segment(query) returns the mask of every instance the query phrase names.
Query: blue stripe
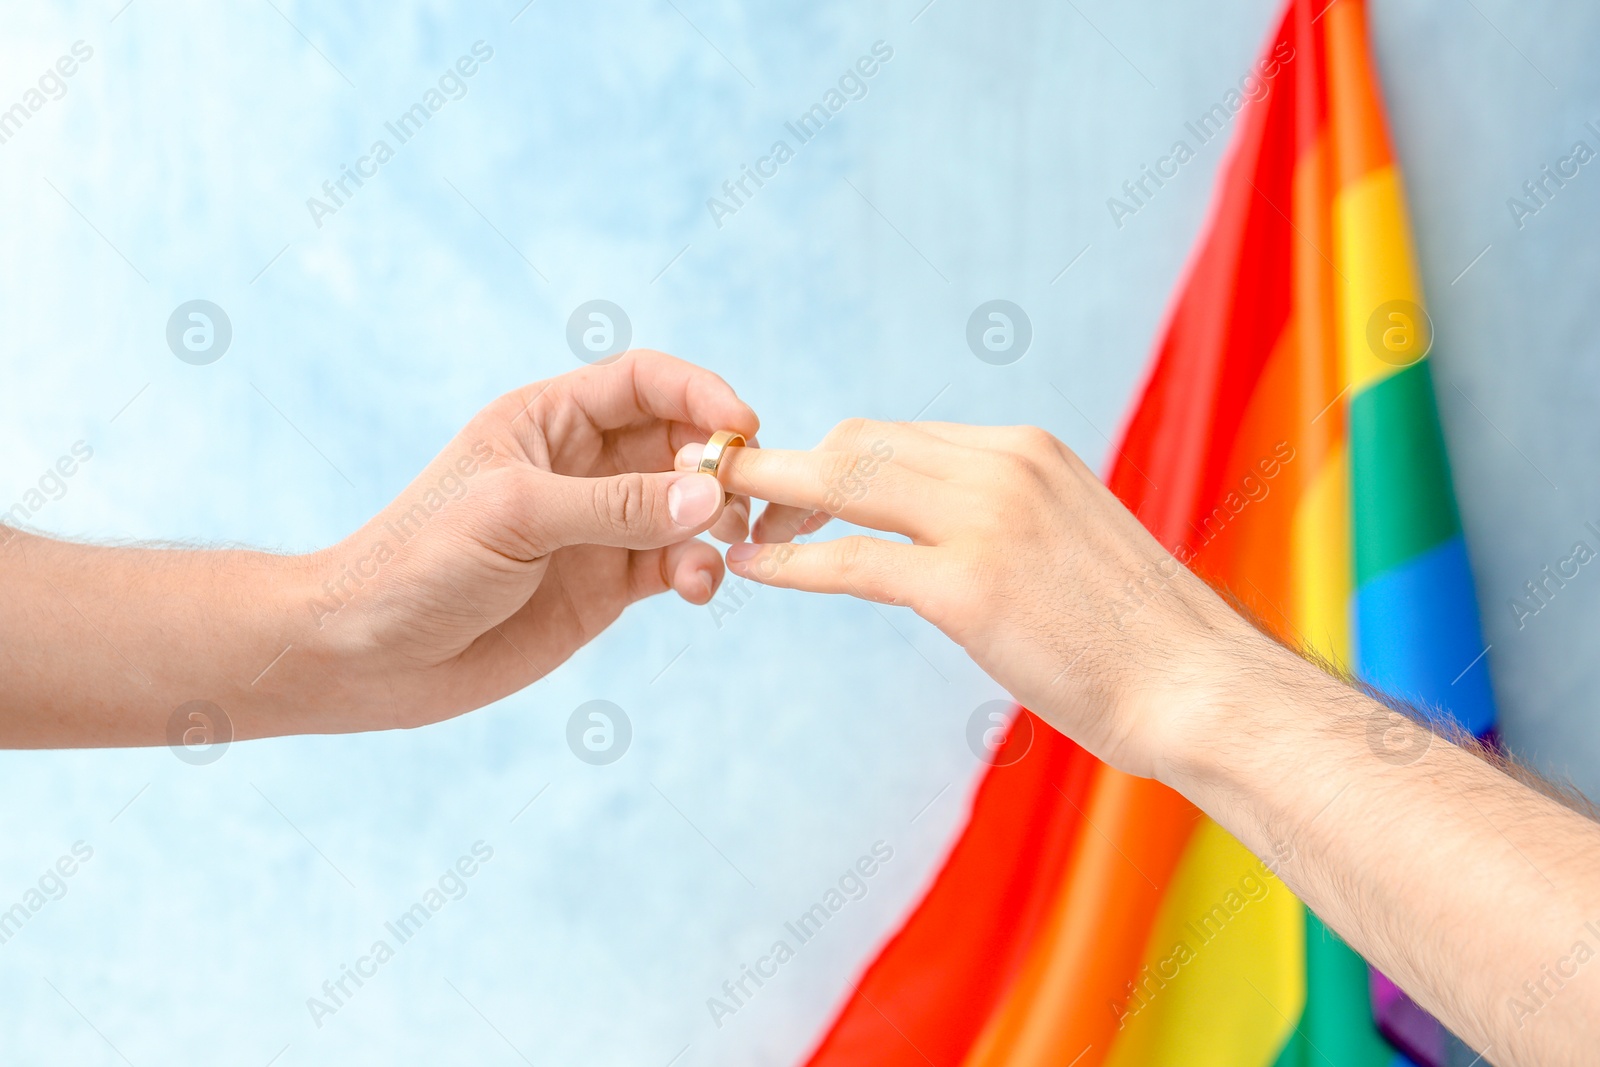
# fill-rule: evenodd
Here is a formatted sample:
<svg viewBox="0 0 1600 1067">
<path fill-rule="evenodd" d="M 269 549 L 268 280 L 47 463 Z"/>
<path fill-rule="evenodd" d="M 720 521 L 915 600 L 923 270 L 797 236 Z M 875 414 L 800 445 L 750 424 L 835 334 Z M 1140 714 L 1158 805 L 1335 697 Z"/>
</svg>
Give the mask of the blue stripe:
<svg viewBox="0 0 1600 1067">
<path fill-rule="evenodd" d="M 1427 711 L 1443 709 L 1468 730 L 1480 735 L 1494 724 L 1494 706 L 1473 583 L 1463 539 L 1459 535 L 1366 582 L 1353 595 L 1352 624 L 1358 676 L 1380 690 Z"/>
</svg>

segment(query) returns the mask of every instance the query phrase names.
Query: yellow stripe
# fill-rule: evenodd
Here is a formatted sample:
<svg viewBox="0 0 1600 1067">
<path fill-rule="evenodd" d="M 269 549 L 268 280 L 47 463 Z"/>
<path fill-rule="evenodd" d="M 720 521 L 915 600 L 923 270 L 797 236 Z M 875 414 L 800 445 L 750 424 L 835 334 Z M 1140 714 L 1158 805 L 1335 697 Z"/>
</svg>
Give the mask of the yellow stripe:
<svg viewBox="0 0 1600 1067">
<path fill-rule="evenodd" d="M 1292 560 L 1294 589 L 1293 622 L 1299 636 L 1312 650 L 1336 664 L 1348 667 L 1351 655 L 1348 607 L 1351 590 L 1349 532 L 1348 473 L 1346 442 L 1335 444 L 1297 507 L 1293 527 Z"/>
<path fill-rule="evenodd" d="M 1270 1064 L 1284 1044 L 1305 1003 L 1304 921 L 1301 904 L 1253 855 L 1211 820 L 1205 819 L 1183 857 L 1155 923 L 1119 1033 L 1105 1067 L 1229 1067 Z"/>
<path fill-rule="evenodd" d="M 1423 302 L 1409 237 L 1410 231 L 1399 173 L 1393 165 L 1380 168 L 1336 194 L 1333 210 L 1337 270 L 1339 343 L 1351 396 L 1420 359 L 1431 345 L 1431 328 L 1425 316 L 1417 317 Z"/>
</svg>

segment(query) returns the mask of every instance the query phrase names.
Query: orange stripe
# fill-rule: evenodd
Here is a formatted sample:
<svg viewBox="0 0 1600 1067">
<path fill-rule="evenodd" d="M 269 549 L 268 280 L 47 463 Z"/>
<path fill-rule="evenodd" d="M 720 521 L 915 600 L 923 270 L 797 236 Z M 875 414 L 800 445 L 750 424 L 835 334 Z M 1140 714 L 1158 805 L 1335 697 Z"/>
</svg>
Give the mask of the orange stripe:
<svg viewBox="0 0 1600 1067">
<path fill-rule="evenodd" d="M 1332 216 L 1332 165 L 1329 133 L 1324 125 L 1304 150 L 1294 175 L 1293 214 L 1297 236 L 1292 246 L 1294 317 L 1298 327 L 1299 392 L 1296 398 L 1295 424 L 1301 429 L 1297 447 L 1308 451 L 1319 468 L 1325 456 L 1343 440 L 1345 431 L 1344 406 L 1336 403 L 1344 384 L 1337 352 L 1334 283 L 1336 250 Z"/>
<path fill-rule="evenodd" d="M 1364 0 L 1336 0 L 1324 14 L 1330 107 L 1338 119 L 1333 123 L 1337 185 L 1341 190 L 1354 184 L 1367 175 L 1393 162 L 1384 112 L 1378 94 L 1378 81 L 1367 46 L 1366 8 Z"/>
<path fill-rule="evenodd" d="M 1283 546 L 1289 543 L 1296 505 L 1319 459 L 1315 452 L 1305 449 L 1296 417 L 1300 388 L 1296 323 L 1292 319 L 1256 385 L 1229 456 L 1225 481 L 1212 511 L 1200 518 L 1194 544 L 1201 546 L 1191 566 L 1215 585 L 1227 591 L 1276 632 L 1287 637 L 1292 633 L 1293 581 L 1282 555 Z"/>
</svg>

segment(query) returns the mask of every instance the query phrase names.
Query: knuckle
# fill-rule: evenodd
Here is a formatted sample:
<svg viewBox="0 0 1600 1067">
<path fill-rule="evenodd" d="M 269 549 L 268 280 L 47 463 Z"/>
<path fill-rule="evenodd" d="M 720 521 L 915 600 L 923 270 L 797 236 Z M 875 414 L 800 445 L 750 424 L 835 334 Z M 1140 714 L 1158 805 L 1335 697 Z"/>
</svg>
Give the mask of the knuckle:
<svg viewBox="0 0 1600 1067">
<path fill-rule="evenodd" d="M 1005 486 L 1015 489 L 1032 488 L 1051 479 L 1053 473 L 1070 464 L 1068 452 L 1058 439 L 1048 432 L 1036 426 L 1005 427 L 1001 440 L 1003 445 L 994 455 L 997 471 Z"/>
<path fill-rule="evenodd" d="M 529 500 L 529 495 L 521 481 L 511 469 L 503 468 L 488 472 L 479 486 L 474 486 L 478 498 L 475 502 L 476 508 L 489 515 L 503 516 L 514 524 L 519 524 L 525 515 Z"/>
<path fill-rule="evenodd" d="M 845 537 L 834 542 L 833 561 L 836 568 L 849 579 L 856 580 L 863 576 L 866 569 L 866 557 L 864 541 L 857 537 Z"/>
<path fill-rule="evenodd" d="M 630 528 L 641 523 L 648 518 L 649 507 L 648 496 L 644 478 L 641 474 L 634 472 L 599 481 L 596 487 L 596 508 L 602 518 L 620 528 Z"/>
<path fill-rule="evenodd" d="M 532 415 L 538 402 L 553 384 L 554 379 L 543 379 L 516 388 L 502 394 L 481 411 L 478 416 L 487 418 L 492 426 L 515 425 L 525 414 Z"/>
<path fill-rule="evenodd" d="M 1008 435 L 1015 450 L 1026 456 L 1038 459 L 1049 459 L 1057 456 L 1059 443 L 1053 435 L 1039 427 L 1031 425 L 1023 425 L 1009 428 Z"/>
<path fill-rule="evenodd" d="M 473 530 L 498 552 L 515 559 L 532 559 L 548 551 L 542 529 L 535 516 L 532 504 L 534 494 L 527 483 L 512 468 L 500 468 L 486 473 L 463 498 L 460 512 L 463 524 Z"/>
<path fill-rule="evenodd" d="M 867 432 L 871 424 L 870 420 L 860 417 L 852 417 L 843 420 L 836 424 L 824 438 L 823 446 L 836 447 L 843 446 L 858 439 L 863 433 Z"/>
<path fill-rule="evenodd" d="M 1012 451 L 1004 451 L 992 454 L 990 461 L 998 484 L 1003 490 L 1014 490 L 1024 485 L 1033 478 L 1035 467 L 1031 460 L 1023 453 Z"/>
<path fill-rule="evenodd" d="M 821 489 L 824 500 L 824 510 L 836 514 L 845 501 L 852 498 L 852 493 L 857 477 L 857 469 L 862 457 L 854 450 L 831 453 L 824 466 Z"/>
<path fill-rule="evenodd" d="M 883 602 L 887 599 L 881 572 L 870 550 L 872 546 L 866 538 L 852 536 L 838 540 L 834 552 L 834 565 L 839 573 L 858 595 L 875 602 Z"/>
<path fill-rule="evenodd" d="M 915 606 L 914 590 L 907 589 L 903 571 L 894 565 L 893 556 L 888 554 L 882 542 L 870 537 L 853 536 L 834 543 L 838 546 L 835 564 L 838 572 L 850 586 L 853 593 L 868 600 L 882 604 Z"/>
</svg>

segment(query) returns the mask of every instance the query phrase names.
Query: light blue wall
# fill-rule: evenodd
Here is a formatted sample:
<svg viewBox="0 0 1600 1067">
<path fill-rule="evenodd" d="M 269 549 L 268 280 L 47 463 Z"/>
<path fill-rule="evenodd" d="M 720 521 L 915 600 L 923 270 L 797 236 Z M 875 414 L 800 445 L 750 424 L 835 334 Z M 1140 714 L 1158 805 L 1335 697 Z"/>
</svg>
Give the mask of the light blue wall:
<svg viewBox="0 0 1600 1067">
<path fill-rule="evenodd" d="M 34 521 L 61 534 L 307 549 L 340 538 L 390 498 L 475 409 L 506 388 L 577 365 L 563 341 L 567 314 L 582 301 L 606 297 L 629 312 L 637 340 L 719 369 L 763 414 L 765 443 L 807 446 L 844 415 L 1040 423 L 1099 464 L 1201 219 L 1222 145 L 1214 143 L 1119 230 L 1104 201 L 1247 72 L 1275 4 L 844 3 L 744 9 L 707 0 L 637 3 L 352 4 L 109 2 L 13 8 L 0 17 L 0 104 L 10 104 L 80 38 L 94 56 L 0 153 L 1 508 L 81 438 L 95 455 Z M 0 755 L 0 907 L 8 906 L 79 839 L 94 850 L 67 889 L 0 948 L 0 1047 L 7 1062 L 315 1064 L 378 1062 L 729 1064 L 791 1061 L 825 1022 L 856 966 L 923 887 L 958 822 L 978 767 L 963 738 L 969 713 L 1001 692 L 936 633 L 906 614 L 761 590 L 729 618 L 664 600 L 640 607 L 548 681 L 479 714 L 413 733 L 253 742 L 197 768 L 165 751 Z M 1438 332 L 1437 375 L 1509 738 L 1600 791 L 1595 655 L 1600 579 L 1586 571 L 1519 631 L 1508 600 L 1598 521 L 1596 379 L 1600 171 L 1589 168 L 1519 232 L 1504 201 L 1600 119 L 1600 13 L 1587 4 L 1377 2 L 1378 48 Z M 739 1014 L 714 1027 L 704 1003 L 879 840 L 895 857 Z M 319 1030 L 305 1004 L 477 840 L 495 853 L 454 901 Z M 495 54 L 423 131 L 319 229 L 304 204 L 480 38 Z M 894 56 L 833 122 L 719 228 L 705 202 L 880 39 Z M 593 697 L 617 701 L 634 720 L 634 747 L 609 768 L 580 764 L 562 741 L 568 713 Z M 1026 358 L 1006 368 L 978 362 L 963 340 L 968 313 L 992 297 L 1024 306 L 1036 332 Z M 236 336 L 223 360 L 203 368 L 174 360 L 163 333 L 174 306 L 200 296 L 226 308 Z"/>
</svg>

